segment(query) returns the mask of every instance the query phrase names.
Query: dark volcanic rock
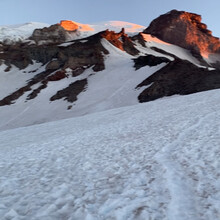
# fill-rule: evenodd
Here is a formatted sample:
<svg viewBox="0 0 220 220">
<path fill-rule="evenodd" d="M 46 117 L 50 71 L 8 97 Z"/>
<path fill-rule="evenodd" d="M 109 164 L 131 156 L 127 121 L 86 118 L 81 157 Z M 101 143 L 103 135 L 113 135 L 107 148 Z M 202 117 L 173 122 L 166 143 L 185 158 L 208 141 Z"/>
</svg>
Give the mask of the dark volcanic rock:
<svg viewBox="0 0 220 220">
<path fill-rule="evenodd" d="M 62 71 L 58 71 L 51 75 L 46 79 L 49 81 L 58 81 L 62 79 L 68 77 L 66 75 L 66 71 L 64 70 L 60 70 Z"/>
<path fill-rule="evenodd" d="M 37 96 L 40 92 L 42 90 L 46 88 L 47 86 L 47 81 L 43 81 L 41 85 L 36 89 L 35 89 L 27 96 L 27 100 L 33 99 L 37 97 Z"/>
<path fill-rule="evenodd" d="M 56 24 L 49 27 L 47 27 L 40 29 L 35 29 L 30 39 L 33 40 L 38 43 L 43 42 L 59 43 L 64 42 L 68 39 L 68 35 L 66 30 L 60 25 L 58 24 Z"/>
<path fill-rule="evenodd" d="M 122 31 L 118 33 L 116 33 L 113 31 L 109 31 L 107 30 L 102 32 L 101 35 L 104 38 L 114 45 L 116 47 L 122 50 L 122 51 L 126 51 L 128 53 L 132 55 L 136 55 L 140 52 L 134 47 L 134 44 L 131 39 L 132 38 L 129 38 L 127 34 L 126 35 L 123 28 Z"/>
<path fill-rule="evenodd" d="M 69 67 L 73 69 L 78 68 L 84 66 L 94 66 L 95 71 L 104 70 L 104 63 L 103 54 L 108 54 L 108 52 L 102 45 L 100 41 L 102 37 L 98 34 L 88 38 L 88 42 L 82 43 L 79 41 L 74 41 L 73 44 L 65 47 L 61 47 L 57 44 L 41 45 L 32 45 L 17 43 L 13 45 L 4 45 L 2 53 L 0 53 L 0 60 L 8 66 L 14 65 L 20 69 L 24 69 L 30 64 L 32 64 L 34 60 L 43 64 L 43 65 L 47 64 L 47 69 L 51 69 L 55 70 L 64 67 Z"/>
<path fill-rule="evenodd" d="M 3 45 L 3 53 L 0 53 L 0 60 L 8 66 L 5 71 L 9 71 L 12 65 L 14 65 L 19 68 L 22 69 L 26 68 L 29 64 L 32 64 L 34 60 L 41 63 L 43 65 L 47 64 L 46 70 L 37 75 L 33 78 L 23 87 L 18 89 L 11 94 L 1 100 L 0 101 L 0 106 L 13 104 L 14 101 L 20 97 L 26 92 L 31 90 L 31 88 L 34 84 L 41 83 L 41 85 L 36 89 L 35 89 L 28 95 L 27 100 L 35 98 L 39 94 L 41 90 L 46 88 L 48 81 L 53 81 L 60 80 L 66 77 L 65 71 L 66 67 L 72 69 L 72 76 L 74 77 L 79 75 L 83 73 L 85 69 L 92 67 L 93 71 L 97 72 L 105 69 L 104 60 L 104 55 L 109 53 L 103 46 L 101 42 L 102 37 L 101 34 L 103 33 L 99 33 L 90 37 L 86 38 L 86 42 L 83 43 L 79 40 L 73 41 L 73 43 L 65 47 L 58 46 L 60 44 L 31 45 L 18 43 L 13 45 Z M 74 100 L 69 98 L 66 100 Z M 53 76 L 51 74 L 54 72 Z"/>
<path fill-rule="evenodd" d="M 16 43 L 18 44 L 9 45 L 5 45 L 4 44 L 2 53 L 0 53 L 0 60 L 4 63 L 9 67 L 11 67 L 12 64 L 19 68 L 19 69 L 23 69 L 27 67 L 29 64 L 33 64 L 32 59 L 27 55 L 29 54 L 25 53 L 25 48 L 24 44 L 20 43 Z"/>
<path fill-rule="evenodd" d="M 35 98 L 40 91 L 45 88 L 46 88 L 47 82 L 45 79 L 53 72 L 50 70 L 48 70 L 43 72 L 39 74 L 38 74 L 32 79 L 24 86 L 16 90 L 16 91 L 2 99 L 1 101 L 0 99 L 0 106 L 8 105 L 13 104 L 13 100 L 14 101 L 21 97 L 25 92 L 30 91 L 31 91 L 31 86 L 40 82 L 43 84 L 39 87 L 40 88 L 34 90 L 28 97 L 28 99 Z"/>
<path fill-rule="evenodd" d="M 187 49 L 196 53 L 202 54 L 203 56 L 207 57 L 209 53 L 220 53 L 220 42 L 218 38 L 212 36 L 211 31 L 207 30 L 207 26 L 201 22 L 201 16 L 196 14 L 190 13 L 183 11 L 172 10 L 170 12 L 160 16 L 152 21 L 148 28 L 143 31 L 143 33 L 150 34 L 157 37 L 162 40 L 172 44 L 174 44 Z"/>
<path fill-rule="evenodd" d="M 137 70 L 145 66 L 154 66 L 158 65 L 162 63 L 166 63 L 170 62 L 170 60 L 164 57 L 158 57 L 151 55 L 148 55 L 144 56 L 139 56 L 138 58 L 134 59 L 133 59 L 135 63 L 134 67 L 135 67 L 136 71 Z"/>
<path fill-rule="evenodd" d="M 63 63 L 58 60 L 53 60 L 47 64 L 46 69 L 47 70 L 52 69 L 50 70 L 55 70 L 59 69 L 62 65 L 62 64 Z"/>
<path fill-rule="evenodd" d="M 64 100 L 67 100 L 69 102 L 73 102 L 77 100 L 77 96 L 83 91 L 84 91 L 87 85 L 87 79 L 82 79 L 84 80 L 77 80 L 76 82 L 72 83 L 66 88 L 57 92 L 55 95 L 50 98 L 50 101 L 52 101 L 64 98 Z"/>
<path fill-rule="evenodd" d="M 145 43 L 146 43 L 141 33 L 138 34 L 132 37 L 131 38 L 132 41 L 136 41 L 144 47 L 145 47 Z"/>
<path fill-rule="evenodd" d="M 176 94 L 185 95 L 203 91 L 220 88 L 220 70 L 211 70 L 211 71 L 206 68 L 200 68 L 185 60 L 176 59 L 149 77 L 136 87 L 139 88 L 148 85 L 150 86 L 140 94 L 138 98 L 140 102 L 145 102 L 150 101 L 166 96 L 170 96 Z"/>
</svg>

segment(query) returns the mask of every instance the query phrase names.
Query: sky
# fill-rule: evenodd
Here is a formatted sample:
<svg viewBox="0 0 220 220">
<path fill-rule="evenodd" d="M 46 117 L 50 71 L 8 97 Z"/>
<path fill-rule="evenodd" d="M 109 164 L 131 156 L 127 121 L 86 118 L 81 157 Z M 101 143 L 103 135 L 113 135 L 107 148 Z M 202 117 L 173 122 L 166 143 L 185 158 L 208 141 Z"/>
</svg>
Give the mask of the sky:
<svg viewBox="0 0 220 220">
<path fill-rule="evenodd" d="M 38 0 L 0 0 L 0 7 L 1 11 L 0 18 L 0 25 L 16 24 L 20 24 L 33 21 L 53 24 L 57 23 L 61 20 L 72 20 L 81 23 L 92 23 L 104 21 L 110 21 L 115 20 L 131 22 L 145 26 L 148 26 L 153 19 L 173 9 L 182 10 L 201 14 L 203 19 L 202 21 L 208 25 L 208 29 L 212 30 L 215 36 L 220 37 L 220 15 L 219 11 L 220 7 L 220 0 L 211 0 L 207 1 L 203 0 L 183 0 L 181 1 L 175 0 L 103 0 Z"/>
</svg>

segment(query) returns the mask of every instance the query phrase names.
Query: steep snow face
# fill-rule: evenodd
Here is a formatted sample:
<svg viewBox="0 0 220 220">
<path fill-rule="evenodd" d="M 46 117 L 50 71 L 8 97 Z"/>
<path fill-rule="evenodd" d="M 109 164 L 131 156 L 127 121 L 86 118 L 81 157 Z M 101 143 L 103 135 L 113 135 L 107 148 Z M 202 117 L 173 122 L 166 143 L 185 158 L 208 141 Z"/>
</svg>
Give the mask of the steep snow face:
<svg viewBox="0 0 220 220">
<path fill-rule="evenodd" d="M 32 22 L 28 23 L 19 25 L 1 26 L 0 27 L 0 42 L 12 43 L 12 42 L 25 40 L 26 39 L 30 37 L 35 29 L 42 28 L 50 26 L 49 24 L 40 23 L 36 22 Z"/>
<path fill-rule="evenodd" d="M 180 96 L 88 115 L 87 116 L 7 131 L 0 132 L 0 219 L 30 219 L 34 220 L 41 219 L 47 220 L 60 219 L 104 220 L 108 219 L 129 220 L 161 219 L 172 220 L 216 220 L 220 218 L 220 153 L 219 149 L 220 143 L 220 111 L 220 90 L 216 90 L 187 96 Z"/>
<path fill-rule="evenodd" d="M 109 51 L 109 55 L 105 55 L 105 70 L 99 72 L 95 72 L 90 68 L 84 71 L 80 76 L 65 78 L 62 80 L 48 83 L 47 88 L 43 89 L 37 97 L 31 100 L 26 101 L 27 96 L 42 84 L 40 83 L 31 87 L 32 90 L 27 92 L 11 105 L 1 107 L 0 116 L 0 130 L 3 130 L 17 127 L 31 125 L 38 123 L 42 123 L 50 121 L 88 114 L 109 109 L 117 108 L 125 106 L 137 104 L 138 102 L 138 96 L 146 87 L 139 89 L 135 87 L 152 74 L 166 65 L 165 63 L 153 67 L 147 66 L 135 71 L 134 67 L 133 56 L 126 53 L 115 47 L 105 39 L 102 39 L 102 45 Z M 60 90 L 66 88 L 69 84 L 86 78 L 87 78 L 88 82 L 86 90 L 78 95 L 76 102 L 70 103 L 65 100 L 58 100 L 51 102 L 50 98 Z M 6 78 L 9 84 L 10 79 L 18 83 L 14 84 L 13 88 L 19 86 L 21 82 L 20 74 L 15 74 L 17 70 L 16 68 L 12 68 L 10 72 L 7 72 L 0 76 L 0 80 Z M 25 71 L 20 71 L 23 78 L 23 85 L 25 85 L 30 73 L 24 70 Z M 9 94 L 12 90 L 4 86 L 2 89 L 3 94 Z M 31 74 L 37 74 L 46 67 L 40 67 L 36 72 Z M 67 69 L 67 73 L 71 74 L 71 69 Z M 72 109 L 67 110 L 68 106 Z"/>
<path fill-rule="evenodd" d="M 65 69 L 67 77 L 57 81 L 49 81 L 46 87 L 40 91 L 34 99 L 28 99 L 29 95 L 34 91 L 38 90 L 43 84 L 41 81 L 31 86 L 29 90 L 25 92 L 10 105 L 1 106 L 0 117 L 0 130 L 4 130 L 8 129 L 53 121 L 92 113 L 125 106 L 138 104 L 138 97 L 142 92 L 154 83 L 138 88 L 136 86 L 166 65 L 166 62 L 153 67 L 145 66 L 135 71 L 133 59 L 137 57 L 128 54 L 114 46 L 106 39 L 102 39 L 101 44 L 110 53 L 104 56 L 105 69 L 95 73 L 92 68 L 85 67 L 85 71 L 81 74 L 76 76 L 72 76 L 72 70 L 69 68 Z M 44 66 L 40 63 L 36 63 L 29 65 L 26 69 L 20 70 L 13 65 L 9 71 L 5 73 L 6 65 L 0 65 L 0 82 L 4 82 L 0 89 L 0 98 L 4 98 L 26 85 L 31 78 L 45 70 L 46 65 Z M 150 54 L 162 57 L 166 57 L 172 61 L 174 58 L 172 54 L 182 59 L 185 59 L 198 65 L 198 62 L 188 51 L 177 46 L 172 45 L 146 34 L 143 34 L 146 44 L 145 48 L 137 43 L 136 48 L 140 51 L 140 55 Z M 53 101 L 49 101 L 57 92 L 67 88 L 70 84 L 85 79 L 88 81 L 86 88 L 77 97 L 77 101 L 71 103 L 65 100 L 65 98 Z M 76 42 L 72 42 L 64 43 L 59 45 L 60 48 L 74 44 Z M 161 52 L 157 52 L 152 48 L 155 47 L 168 52 L 168 55 Z M 87 43 L 88 40 L 81 40 L 81 43 Z M 58 70 L 54 70 L 53 74 Z"/>
<path fill-rule="evenodd" d="M 156 37 L 153 37 L 149 34 L 145 34 L 141 33 L 142 36 L 146 42 L 146 46 L 150 48 L 153 47 L 155 47 L 162 50 L 174 55 L 175 56 L 181 59 L 186 60 L 200 67 L 204 67 L 202 66 L 201 66 L 199 61 L 193 56 L 192 55 L 189 50 L 185 49 L 180 47 L 166 42 L 161 40 Z"/>
</svg>

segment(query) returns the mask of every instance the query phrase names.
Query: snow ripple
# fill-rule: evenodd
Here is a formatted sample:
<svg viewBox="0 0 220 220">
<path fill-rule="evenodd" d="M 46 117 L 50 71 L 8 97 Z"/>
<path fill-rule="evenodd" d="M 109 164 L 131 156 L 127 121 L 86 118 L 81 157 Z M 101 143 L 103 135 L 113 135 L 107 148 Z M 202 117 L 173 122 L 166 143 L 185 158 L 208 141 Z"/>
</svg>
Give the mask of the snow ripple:
<svg viewBox="0 0 220 220">
<path fill-rule="evenodd" d="M 112 219 L 123 220 L 143 220 L 147 219 L 158 220 L 186 220 L 190 219 L 211 220 L 220 219 L 220 179 L 219 143 L 220 129 L 219 95 L 217 90 L 211 92 L 195 94 L 189 96 L 164 99 L 153 102 L 89 115 L 82 117 L 0 132 L 0 218 L 4 220 L 13 219 L 24 220 L 34 219 L 51 220 L 62 219 L 66 220 L 83 219 L 108 220 Z"/>
</svg>

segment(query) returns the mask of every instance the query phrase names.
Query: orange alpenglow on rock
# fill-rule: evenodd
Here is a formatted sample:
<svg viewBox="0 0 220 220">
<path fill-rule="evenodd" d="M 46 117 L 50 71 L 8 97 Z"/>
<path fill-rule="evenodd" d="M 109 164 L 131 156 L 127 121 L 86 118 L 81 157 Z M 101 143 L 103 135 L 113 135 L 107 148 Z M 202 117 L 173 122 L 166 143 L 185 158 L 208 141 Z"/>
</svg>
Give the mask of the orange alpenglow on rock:
<svg viewBox="0 0 220 220">
<path fill-rule="evenodd" d="M 182 47 L 202 56 L 208 58 L 210 54 L 220 54 L 220 43 L 219 39 L 213 36 L 211 31 L 207 29 L 207 25 L 201 22 L 202 19 L 200 15 L 183 11 L 172 10 L 170 12 L 160 16 L 151 22 L 148 28 L 143 31 L 144 34 L 149 34 L 154 36 L 158 38 L 163 41 Z"/>
<path fill-rule="evenodd" d="M 80 27 L 72 21 L 68 20 L 62 20 L 60 23 L 60 24 L 65 30 L 70 31 L 74 31 L 78 29 Z"/>
</svg>

